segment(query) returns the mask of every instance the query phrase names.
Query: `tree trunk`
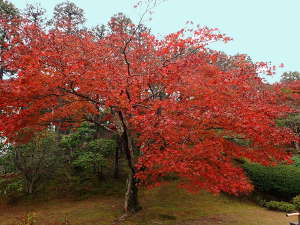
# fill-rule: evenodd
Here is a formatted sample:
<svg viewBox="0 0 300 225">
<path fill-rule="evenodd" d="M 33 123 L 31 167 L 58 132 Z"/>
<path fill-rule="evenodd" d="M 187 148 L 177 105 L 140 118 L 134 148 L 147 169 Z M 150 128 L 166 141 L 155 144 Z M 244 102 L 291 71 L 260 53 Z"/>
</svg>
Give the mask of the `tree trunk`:
<svg viewBox="0 0 300 225">
<path fill-rule="evenodd" d="M 27 194 L 31 194 L 29 195 L 33 194 L 34 188 L 34 182 L 35 184 L 34 180 L 27 180 L 26 183 L 27 183 L 26 186 L 26 190 Z"/>
<path fill-rule="evenodd" d="M 139 205 L 138 196 L 138 191 L 137 182 L 134 176 L 134 174 L 130 173 L 127 180 L 127 184 L 125 198 L 124 209 L 126 214 L 130 214 L 135 213 L 140 210 L 141 210 L 141 206 Z"/>
<path fill-rule="evenodd" d="M 126 214 L 130 214 L 135 213 L 141 209 L 141 206 L 139 205 L 138 196 L 138 192 L 137 181 L 135 177 L 135 173 L 136 173 L 134 166 L 133 153 L 131 148 L 129 145 L 128 138 L 123 141 L 124 147 L 124 149 L 126 156 L 129 168 L 130 168 L 130 172 L 128 176 L 127 183 L 125 198 L 124 206 L 124 210 Z M 125 134 L 123 137 L 126 136 Z"/>
<path fill-rule="evenodd" d="M 4 70 L 2 66 L 0 68 L 0 80 L 3 80 L 4 74 Z"/>
<path fill-rule="evenodd" d="M 103 166 L 102 165 L 98 165 L 98 179 L 100 180 L 104 178 L 103 173 Z"/>
<path fill-rule="evenodd" d="M 295 146 L 297 153 L 300 153 L 300 149 L 299 144 L 296 140 L 295 142 Z"/>
<path fill-rule="evenodd" d="M 94 171 L 98 180 L 101 181 L 103 178 L 102 166 L 98 163 L 95 163 L 94 166 Z"/>
<path fill-rule="evenodd" d="M 27 189 L 28 194 L 32 194 L 33 192 L 33 185 L 31 182 L 28 187 L 28 191 Z"/>
<path fill-rule="evenodd" d="M 139 204 L 138 197 L 138 193 L 137 180 L 135 177 L 136 172 L 135 170 L 134 161 L 134 157 L 133 153 L 132 144 L 126 124 L 124 120 L 122 112 L 119 112 L 119 116 L 122 123 L 123 128 L 123 132 L 121 136 L 122 149 L 123 149 L 127 159 L 128 165 L 128 166 L 130 170 L 129 176 L 127 181 L 127 185 L 125 197 L 124 208 L 125 214 L 130 214 L 135 213 L 141 209 L 141 207 Z"/>
<path fill-rule="evenodd" d="M 122 144 L 120 140 L 118 140 L 118 145 L 115 151 L 114 166 L 114 172 L 113 177 L 116 179 L 120 178 L 119 177 L 119 151 L 122 146 Z"/>
</svg>

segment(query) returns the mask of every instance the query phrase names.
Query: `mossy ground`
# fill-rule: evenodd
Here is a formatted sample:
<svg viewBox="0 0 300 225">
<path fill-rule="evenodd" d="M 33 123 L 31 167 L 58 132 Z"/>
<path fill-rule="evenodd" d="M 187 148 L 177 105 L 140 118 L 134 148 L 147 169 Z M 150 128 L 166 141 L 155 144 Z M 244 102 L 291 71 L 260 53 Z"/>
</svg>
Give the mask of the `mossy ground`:
<svg viewBox="0 0 300 225">
<path fill-rule="evenodd" d="M 113 223 L 122 213 L 122 198 L 113 195 L 109 196 L 97 195 L 99 196 L 91 196 L 87 199 L 74 201 L 65 199 L 34 203 L 23 203 L 16 206 L 3 206 L 0 210 L 0 225 L 20 224 L 18 219 L 29 213 L 35 212 L 37 225 L 56 225 L 60 224 L 67 219 L 71 225 L 175 225 L 214 225 L 218 224 L 223 225 L 288 225 L 288 221 L 292 221 L 297 218 L 286 218 L 284 213 L 271 211 L 260 207 L 244 199 L 233 198 L 224 195 L 214 196 L 208 193 L 204 192 L 197 194 L 190 194 L 183 190 L 177 189 L 175 182 L 152 190 L 143 190 L 140 194 L 140 198 L 143 210 L 121 222 Z"/>
</svg>

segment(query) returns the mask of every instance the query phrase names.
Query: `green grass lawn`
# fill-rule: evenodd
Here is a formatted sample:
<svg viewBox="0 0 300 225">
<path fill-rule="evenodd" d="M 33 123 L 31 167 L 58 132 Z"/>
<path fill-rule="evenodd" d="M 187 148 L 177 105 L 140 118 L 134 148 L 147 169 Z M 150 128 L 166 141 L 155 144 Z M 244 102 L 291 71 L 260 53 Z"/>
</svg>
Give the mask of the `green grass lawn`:
<svg viewBox="0 0 300 225">
<path fill-rule="evenodd" d="M 288 221 L 295 221 L 297 218 L 286 218 L 284 213 L 267 210 L 247 201 L 223 195 L 215 196 L 205 192 L 194 194 L 187 193 L 183 190 L 177 189 L 174 183 L 151 190 L 145 190 L 141 191 L 140 198 L 143 210 L 123 222 L 113 223 L 122 213 L 122 199 L 110 196 L 95 196 L 81 201 L 67 200 L 55 200 L 48 202 L 43 202 L 32 204 L 23 204 L 12 207 L 3 206 L 0 209 L 0 225 L 21 224 L 16 217 L 22 218 L 27 213 L 34 212 L 37 220 L 36 224 L 49 225 L 58 225 L 67 218 L 71 225 L 110 225 L 114 224 L 121 225 L 218 225 L 288 225 Z"/>
</svg>

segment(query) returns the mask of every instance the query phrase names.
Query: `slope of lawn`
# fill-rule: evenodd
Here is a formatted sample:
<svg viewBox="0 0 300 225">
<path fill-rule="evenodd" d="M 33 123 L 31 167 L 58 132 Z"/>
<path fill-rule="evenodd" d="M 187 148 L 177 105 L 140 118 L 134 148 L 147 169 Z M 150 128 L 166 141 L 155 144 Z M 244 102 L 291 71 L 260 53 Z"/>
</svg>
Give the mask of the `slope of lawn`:
<svg viewBox="0 0 300 225">
<path fill-rule="evenodd" d="M 144 208 L 139 213 L 126 219 L 126 221 L 114 222 L 122 213 L 122 199 L 115 196 L 96 196 L 83 200 L 78 201 L 70 200 L 54 200 L 47 202 L 42 202 L 27 204 L 23 203 L 16 206 L 2 206 L 0 209 L 0 225 L 21 225 L 21 221 L 27 213 L 34 213 L 37 222 L 33 224 L 52 225 L 59 225 L 64 221 L 68 221 L 68 225 L 110 225 L 114 224 L 119 225 L 212 225 L 220 224 L 225 225 L 288 225 L 288 221 L 295 221 L 297 218 L 286 218 L 284 213 L 270 211 L 245 200 L 235 198 L 222 195 L 214 196 L 208 193 L 204 192 L 197 194 L 190 194 L 176 188 L 176 184 L 172 183 L 152 190 L 143 190 L 140 195 L 141 202 Z"/>
</svg>

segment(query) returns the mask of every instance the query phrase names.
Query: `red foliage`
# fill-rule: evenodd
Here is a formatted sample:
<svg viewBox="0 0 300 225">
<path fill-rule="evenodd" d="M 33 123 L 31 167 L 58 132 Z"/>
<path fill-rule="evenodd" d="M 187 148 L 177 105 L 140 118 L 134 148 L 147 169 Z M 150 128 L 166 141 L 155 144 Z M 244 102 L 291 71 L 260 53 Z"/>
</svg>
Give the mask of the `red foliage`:
<svg viewBox="0 0 300 225">
<path fill-rule="evenodd" d="M 300 92 L 300 80 L 293 80 L 295 81 L 291 81 L 281 84 L 281 89 L 282 87 L 285 91 L 288 97 L 290 97 L 290 100 L 292 100 L 294 104 L 298 105 L 298 109 L 299 108 Z"/>
<path fill-rule="evenodd" d="M 179 175 L 193 190 L 203 188 L 216 193 L 222 191 L 233 193 L 246 192 L 252 188 L 242 170 L 234 163 L 234 159 L 247 158 L 253 161 L 268 164 L 287 160 L 288 156 L 284 150 L 284 146 L 295 138 L 289 129 L 275 127 L 275 119 L 285 114 L 290 109 L 279 103 L 275 90 L 263 83 L 256 73 L 266 65 L 252 63 L 246 60 L 244 56 L 237 57 L 225 71 L 218 64 L 220 53 L 208 50 L 207 45 L 214 41 L 227 41 L 231 39 L 216 31 L 206 27 L 197 29 L 189 36 L 185 30 L 170 34 L 161 40 L 146 32 L 129 34 L 117 28 L 99 40 L 88 32 L 67 33 L 59 29 L 45 30 L 37 26 L 24 22 L 18 29 L 14 29 L 11 33 L 14 44 L 4 56 L 11 69 L 17 71 L 16 77 L 1 82 L 0 95 L 0 106 L 2 110 L 0 117 L 0 130 L 11 141 L 15 140 L 16 134 L 24 128 L 39 130 L 64 119 L 65 125 L 74 124 L 87 120 L 107 125 L 111 130 L 127 129 L 136 140 L 141 153 L 137 163 L 138 178 L 146 184 L 158 182 L 160 177 L 172 173 Z M 248 146 L 239 145 L 225 137 L 236 136 L 249 142 Z M 116 112 L 126 118 L 122 126 Z M 99 115 L 104 112 L 111 114 L 101 119 Z"/>
</svg>

